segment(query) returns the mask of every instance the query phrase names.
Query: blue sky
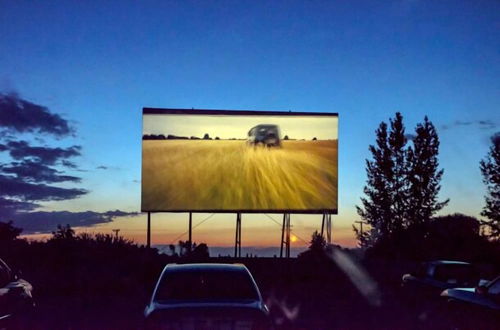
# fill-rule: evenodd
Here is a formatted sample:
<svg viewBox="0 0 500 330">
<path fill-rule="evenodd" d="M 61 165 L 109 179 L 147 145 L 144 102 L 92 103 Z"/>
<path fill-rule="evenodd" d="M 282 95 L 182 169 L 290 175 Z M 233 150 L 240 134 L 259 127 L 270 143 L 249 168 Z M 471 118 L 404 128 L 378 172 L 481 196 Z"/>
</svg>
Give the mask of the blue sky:
<svg viewBox="0 0 500 330">
<path fill-rule="evenodd" d="M 500 77 L 500 4 L 496 1 L 405 1 L 136 1 L 54 1 L 48 2 L 0 1 L 0 92 L 16 91 L 23 98 L 42 105 L 72 121 L 77 130 L 76 136 L 57 143 L 82 145 L 82 155 L 76 160 L 82 169 L 80 186 L 92 192 L 76 200 L 46 203 L 46 210 L 99 211 L 115 210 L 136 211 L 140 210 L 140 187 L 142 107 L 318 111 L 339 112 L 339 215 L 334 217 L 334 226 L 349 236 L 351 223 L 358 219 L 353 205 L 359 204 L 365 179 L 364 160 L 369 157 L 368 145 L 374 142 L 374 131 L 381 121 L 386 121 L 397 111 L 402 112 L 408 131 L 427 115 L 436 126 L 441 140 L 441 164 L 445 171 L 441 196 L 452 200 L 442 213 L 462 212 L 477 217 L 483 205 L 484 190 L 478 166 L 479 160 L 487 153 L 489 137 L 499 130 Z M 314 219 L 314 226 L 303 225 L 303 237 L 321 221 Z M 184 230 L 174 225 L 173 237 Z M 121 224 L 125 235 L 128 224 Z"/>
</svg>

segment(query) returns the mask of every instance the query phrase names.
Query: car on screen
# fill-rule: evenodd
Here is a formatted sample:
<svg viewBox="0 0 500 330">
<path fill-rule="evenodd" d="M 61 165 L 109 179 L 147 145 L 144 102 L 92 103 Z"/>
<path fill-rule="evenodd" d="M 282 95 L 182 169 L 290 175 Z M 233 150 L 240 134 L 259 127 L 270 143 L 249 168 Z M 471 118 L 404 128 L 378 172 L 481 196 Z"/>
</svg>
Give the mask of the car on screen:
<svg viewBox="0 0 500 330">
<path fill-rule="evenodd" d="M 30 283 L 20 278 L 20 276 L 11 270 L 11 268 L 0 258 L 0 329 L 16 328 L 25 321 L 27 321 L 30 317 L 34 307 L 34 302 L 32 296 L 33 287 Z"/>
<path fill-rule="evenodd" d="M 254 146 L 261 144 L 268 147 L 281 147 L 280 132 L 278 125 L 268 124 L 262 124 L 254 127 L 249 130 L 248 134 L 247 143 Z"/>
<path fill-rule="evenodd" d="M 169 264 L 164 269 L 159 278 L 149 303 L 145 309 L 146 329 L 272 329 L 272 322 L 267 308 L 263 301 L 259 290 L 250 272 L 244 265 L 228 264 Z"/>
<path fill-rule="evenodd" d="M 403 289 L 413 296 L 423 296 L 437 298 L 444 289 L 459 287 L 473 287 L 478 285 L 480 278 L 479 273 L 473 265 L 467 262 L 443 260 L 438 260 L 421 263 L 415 271 L 408 274 L 403 275 L 402 280 L 402 285 Z"/>
</svg>

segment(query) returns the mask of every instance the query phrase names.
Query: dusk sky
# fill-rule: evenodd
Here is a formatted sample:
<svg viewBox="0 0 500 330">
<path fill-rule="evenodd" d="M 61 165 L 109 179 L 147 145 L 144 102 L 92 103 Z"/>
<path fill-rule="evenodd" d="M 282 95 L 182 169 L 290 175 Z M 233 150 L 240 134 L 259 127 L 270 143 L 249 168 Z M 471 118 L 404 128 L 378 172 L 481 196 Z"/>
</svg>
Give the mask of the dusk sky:
<svg viewBox="0 0 500 330">
<path fill-rule="evenodd" d="M 75 129 L 71 132 L 0 135 L 1 143 L 6 144 L 8 139 L 27 141 L 30 145 L 66 148 L 75 166 L 56 165 L 66 175 L 76 177 L 54 185 L 74 189 L 75 199 L 40 201 L 37 216 L 41 221 L 24 232 L 52 231 L 59 222 L 79 224 L 79 230 L 110 232 L 116 227 L 126 237 L 145 243 L 146 219 L 144 214 L 116 217 L 107 211 L 140 212 L 142 107 L 173 108 L 270 110 L 338 113 L 339 163 L 339 214 L 333 216 L 333 242 L 346 246 L 355 246 L 352 224 L 359 219 L 355 209 L 360 203 L 366 178 L 365 159 L 370 157 L 368 146 L 374 143 L 376 126 L 401 111 L 408 134 L 427 115 L 437 128 L 441 143 L 439 160 L 444 172 L 440 197 L 451 201 L 439 214 L 459 212 L 478 217 L 483 206 L 485 191 L 478 164 L 487 153 L 492 135 L 500 130 L 500 3 L 496 1 L 426 1 L 420 0 L 366 1 L 0 1 L 0 94 L 16 93 L 18 98 L 46 107 L 51 113 L 60 115 Z M 243 246 L 278 246 L 281 232 L 279 215 L 257 215 L 243 215 Z M 234 214 L 216 214 L 194 230 L 193 240 L 206 242 L 210 246 L 231 246 L 234 242 Z M 187 214 L 162 214 L 153 215 L 153 244 L 169 244 L 179 239 L 187 239 Z M 299 237 L 292 246 L 305 246 L 313 231 L 321 227 L 321 215 L 292 215 L 292 231 Z M 196 225 L 211 214 L 196 214 L 193 221 Z M 9 154 L 0 151 L 0 163 L 10 162 Z M 91 221 L 79 212 L 93 211 Z M 99 223 L 113 217 L 113 222 Z"/>
</svg>

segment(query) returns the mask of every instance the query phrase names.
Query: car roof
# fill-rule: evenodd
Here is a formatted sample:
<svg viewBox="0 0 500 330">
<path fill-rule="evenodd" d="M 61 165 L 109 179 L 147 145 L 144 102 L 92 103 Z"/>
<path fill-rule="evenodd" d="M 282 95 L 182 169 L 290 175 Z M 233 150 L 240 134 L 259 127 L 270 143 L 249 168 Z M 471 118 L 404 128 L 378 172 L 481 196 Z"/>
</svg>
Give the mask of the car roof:
<svg viewBox="0 0 500 330">
<path fill-rule="evenodd" d="M 260 124 L 253 127 L 254 128 L 258 128 L 262 127 L 267 128 L 273 128 L 278 127 L 277 125 L 273 124 Z"/>
<path fill-rule="evenodd" d="M 194 263 L 190 264 L 167 264 L 165 269 L 169 271 L 227 271 L 245 271 L 248 269 L 242 264 L 233 264 L 211 263 Z"/>
<path fill-rule="evenodd" d="M 470 263 L 466 262 L 459 261 L 445 260 L 433 260 L 435 261 L 428 262 L 428 264 L 437 265 L 471 265 Z"/>
</svg>

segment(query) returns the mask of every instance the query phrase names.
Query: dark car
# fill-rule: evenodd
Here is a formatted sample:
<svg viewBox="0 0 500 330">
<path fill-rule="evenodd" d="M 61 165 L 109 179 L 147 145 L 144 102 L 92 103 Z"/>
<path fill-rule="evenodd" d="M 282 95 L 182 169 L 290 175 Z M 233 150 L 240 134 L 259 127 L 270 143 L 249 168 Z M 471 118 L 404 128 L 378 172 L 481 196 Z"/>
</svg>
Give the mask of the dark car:
<svg viewBox="0 0 500 330">
<path fill-rule="evenodd" d="M 480 277 L 478 272 L 473 265 L 465 262 L 440 260 L 422 263 L 413 273 L 405 274 L 402 278 L 402 288 L 412 291 L 412 293 L 421 296 L 430 296 L 437 298 L 442 291 L 449 288 L 460 287 L 473 287 L 478 285 Z"/>
<path fill-rule="evenodd" d="M 500 276 L 494 280 L 483 286 L 479 286 L 474 288 L 456 288 L 444 290 L 441 294 L 441 296 L 446 298 L 450 302 L 461 302 L 500 313 Z"/>
<path fill-rule="evenodd" d="M 145 310 L 146 328 L 151 329 L 271 329 L 272 325 L 268 310 L 263 301 L 258 288 L 251 274 L 244 265 L 226 264 L 169 264 L 164 269 L 156 285 L 150 301 Z"/>
<path fill-rule="evenodd" d="M 459 328 L 492 329 L 497 329 L 500 322 L 500 276 L 485 285 L 472 288 L 456 288 L 444 290 L 440 295 L 448 301 L 448 312 L 451 313 L 451 318 L 455 321 Z"/>
<path fill-rule="evenodd" d="M 262 124 L 254 127 L 249 130 L 248 135 L 247 144 L 255 146 L 261 144 L 268 147 L 281 147 L 280 131 L 278 125 L 268 124 Z"/>
<path fill-rule="evenodd" d="M 11 270 L 9 266 L 0 258 L 0 329 L 13 327 L 24 319 L 25 320 L 29 318 L 32 312 L 34 306 L 34 302 L 32 296 L 32 292 L 33 288 L 31 284 L 21 278 Z"/>
</svg>

